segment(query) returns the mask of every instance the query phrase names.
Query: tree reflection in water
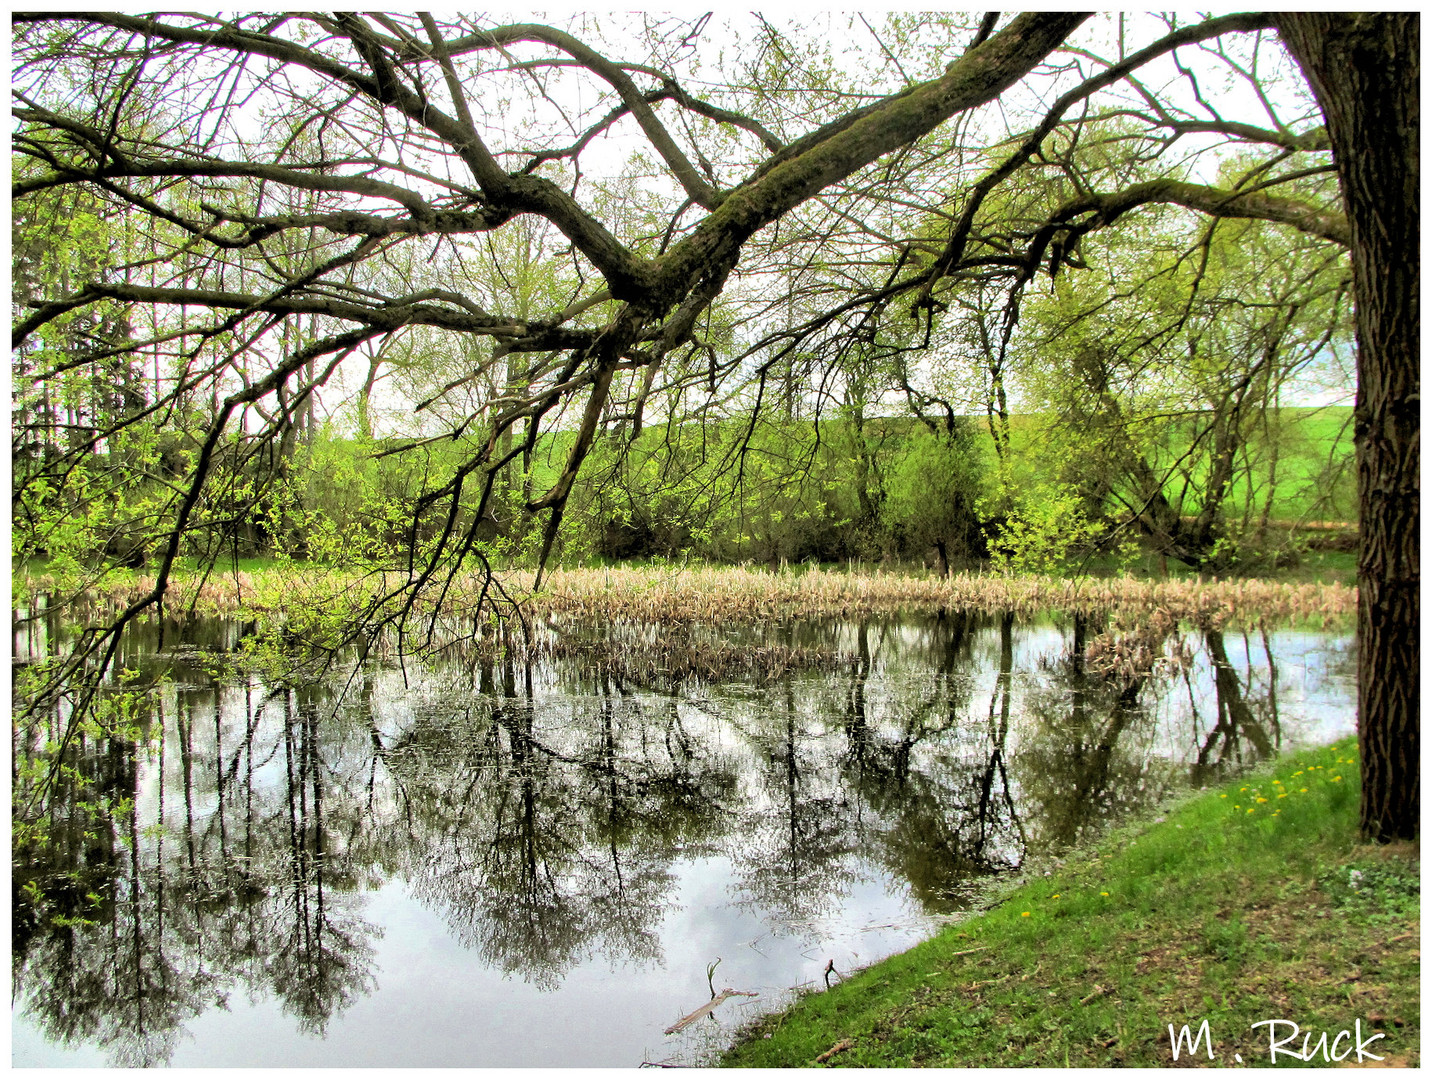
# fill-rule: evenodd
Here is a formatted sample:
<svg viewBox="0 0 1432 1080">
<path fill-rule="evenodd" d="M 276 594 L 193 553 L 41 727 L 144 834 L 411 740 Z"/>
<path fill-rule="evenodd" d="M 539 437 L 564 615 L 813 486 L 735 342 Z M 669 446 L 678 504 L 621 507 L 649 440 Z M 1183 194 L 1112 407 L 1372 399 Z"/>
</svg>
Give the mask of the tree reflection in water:
<svg viewBox="0 0 1432 1080">
<path fill-rule="evenodd" d="M 1209 629 L 1205 634 L 1206 652 L 1213 667 L 1215 694 L 1214 704 L 1216 721 L 1204 740 L 1193 768 L 1194 783 L 1202 784 L 1228 774 L 1231 770 L 1249 766 L 1270 758 L 1281 744 L 1282 733 L 1278 718 L 1276 690 L 1276 666 L 1266 632 L 1261 637 L 1267 664 L 1266 694 L 1246 693 L 1229 658 L 1222 631 Z M 1201 720 L 1196 700 L 1193 707 L 1195 723 Z M 1245 656 L 1249 637 L 1244 634 Z M 1249 659 L 1249 672 L 1256 670 Z"/>
<path fill-rule="evenodd" d="M 1167 683 L 1169 676 L 1143 671 L 1091 671 L 1087 658 L 1092 631 L 1103 630 L 1083 616 L 1073 620 L 1068 651 L 1045 662 L 1046 677 L 1029 694 L 1029 709 L 1033 719 L 1021 760 L 1021 778 L 1031 818 L 1038 823 L 1037 845 L 1052 850 L 1075 844 L 1128 809 L 1155 804 L 1176 782 L 1176 764 L 1152 752 L 1151 740 L 1157 724 L 1142 702 L 1151 681 Z"/>
<path fill-rule="evenodd" d="M 544 987 L 555 987 L 571 966 L 594 953 L 641 964 L 660 963 L 662 950 L 654 932 L 671 886 L 670 862 L 676 853 L 698 849 L 716 832 L 734 781 L 734 770 L 717 755 L 694 750 L 681 725 L 675 696 L 651 708 L 602 678 L 594 696 L 561 702 L 562 723 L 537 732 L 532 667 L 526 666 L 521 696 L 510 657 L 500 664 L 501 690 L 442 720 L 440 732 L 419 728 L 432 739 L 405 739 L 383 755 L 403 795 L 403 812 L 409 824 L 404 865 L 415 895 L 443 910 L 458 938 L 492 965 Z M 492 686 L 493 670 L 483 667 L 478 686 Z"/>
<path fill-rule="evenodd" d="M 682 903 L 680 866 L 725 862 L 728 899 L 775 931 L 813 940 L 861 882 L 876 879 L 924 913 L 958 910 L 985 876 L 1020 866 L 1027 852 L 1073 844 L 1127 809 L 1155 804 L 1185 770 L 1196 785 L 1279 751 L 1286 737 L 1272 637 L 1244 638 L 1236 656 L 1219 630 L 1188 637 L 1199 657 L 1182 673 L 1106 675 L 1090 669 L 1086 646 L 1104 628 L 1079 618 L 1065 631 L 958 613 L 925 620 L 784 625 L 735 643 L 841 657 L 839 664 L 721 682 L 622 665 L 484 652 L 406 673 L 373 661 L 342 677 L 306 685 L 222 684 L 205 674 L 202 653 L 130 646 L 129 664 L 169 678 L 150 696 L 146 740 L 86 732 L 72 742 L 42 840 L 29 833 L 14 846 L 14 998 L 54 1044 L 101 1044 L 117 1065 L 165 1064 L 192 1021 L 236 992 L 277 1001 L 301 1031 L 322 1038 L 332 1020 L 374 989 L 380 925 L 364 915 L 368 892 L 392 880 L 445 921 L 455 941 L 494 969 L 550 991 L 592 957 L 641 971 L 665 965 L 664 919 Z M 59 718 L 15 734 L 16 759 L 41 759 Z M 58 626 L 19 644 L 41 650 L 64 637 Z M 228 649 L 239 635 L 221 626 L 206 640 Z"/>
<path fill-rule="evenodd" d="M 853 786 L 887 824 L 874 838 L 883 865 L 931 911 L 951 910 L 981 876 L 1018 865 L 1022 825 L 1010 793 L 1006 759 L 1012 697 L 1014 618 L 998 619 L 998 651 L 994 681 L 987 700 L 976 692 L 975 670 L 986 670 L 987 658 L 974 656 L 977 632 L 992 629 L 983 621 L 962 612 L 943 617 L 928 628 L 918 648 L 923 660 L 901 679 L 897 696 L 892 684 L 874 704 L 878 714 L 872 721 L 868 687 L 872 666 L 867 626 L 860 626 L 846 722 L 849 744 L 843 767 Z"/>
<path fill-rule="evenodd" d="M 330 1017 L 372 988 L 372 939 L 381 931 L 355 914 L 362 898 L 354 892 L 332 894 L 333 860 L 324 843 L 333 801 L 325 798 L 325 775 L 337 746 L 319 735 L 322 688 L 266 694 L 250 715 L 256 687 L 242 687 L 244 706 L 236 709 L 232 688 L 182 688 L 158 698 L 152 724 L 155 740 L 145 749 L 126 739 L 100 739 L 78 748 L 76 774 L 94 780 L 61 805 L 67 833 L 87 838 L 84 850 L 62 842 L 17 852 L 16 882 L 34 881 L 46 899 L 28 940 L 15 942 L 16 992 L 26 993 L 30 1011 L 54 1042 L 94 1041 L 105 1045 L 118 1065 L 151 1066 L 167 1062 L 187 1020 L 222 1002 L 237 984 L 251 993 L 269 990 L 303 1030 L 321 1035 Z M 57 919 L 54 891 L 64 894 L 66 882 L 100 902 Z M 126 811 L 118 817 L 97 812 L 96 789 Z M 226 763 L 225 734 L 237 721 L 242 734 Z M 257 776 L 281 764 L 283 783 L 269 786 Z M 202 716 L 212 720 L 212 733 L 198 728 Z M 338 813 L 352 813 L 339 799 Z"/>
</svg>

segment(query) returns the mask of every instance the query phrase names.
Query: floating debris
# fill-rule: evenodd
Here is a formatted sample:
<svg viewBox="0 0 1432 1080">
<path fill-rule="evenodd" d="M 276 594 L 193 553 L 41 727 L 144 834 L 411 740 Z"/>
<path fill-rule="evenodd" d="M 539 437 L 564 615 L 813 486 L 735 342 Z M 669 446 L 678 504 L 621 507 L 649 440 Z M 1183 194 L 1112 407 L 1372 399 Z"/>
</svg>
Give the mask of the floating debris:
<svg viewBox="0 0 1432 1080">
<path fill-rule="evenodd" d="M 729 987 L 723 989 L 722 992 L 704 1005 L 688 1014 L 666 1029 L 663 1033 L 669 1035 L 677 1033 L 696 1021 L 709 1014 L 717 1007 L 732 997 L 758 997 L 757 993 L 753 992 L 736 991 Z"/>
</svg>

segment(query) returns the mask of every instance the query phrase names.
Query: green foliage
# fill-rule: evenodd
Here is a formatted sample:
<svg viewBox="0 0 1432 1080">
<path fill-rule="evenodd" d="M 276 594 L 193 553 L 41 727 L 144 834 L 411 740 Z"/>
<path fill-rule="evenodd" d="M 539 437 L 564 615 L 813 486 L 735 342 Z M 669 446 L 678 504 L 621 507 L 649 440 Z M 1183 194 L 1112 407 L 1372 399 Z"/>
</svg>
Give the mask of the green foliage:
<svg viewBox="0 0 1432 1080">
<path fill-rule="evenodd" d="M 1156 548 L 1197 568 L 1224 569 L 1289 557 L 1298 519 L 1355 521 L 1349 441 L 1329 427 L 1333 412 L 1285 406 L 1315 386 L 1346 386 L 1352 336 L 1346 253 L 1334 245 L 1262 223 L 1230 220 L 1194 231 L 1185 216 L 1144 211 L 1137 228 L 1087 235 L 1080 248 L 1080 264 L 1026 297 L 1009 359 L 1015 383 L 1038 414 L 1037 431 L 1025 445 L 1033 459 L 1013 466 L 1077 486 L 1087 504 L 1086 517 L 1135 522 Z"/>
<path fill-rule="evenodd" d="M 971 562 L 983 554 L 984 541 L 980 520 L 982 496 L 988 484 L 989 459 L 973 423 L 965 420 L 954 432 L 938 436 L 922 426 L 911 426 L 891 467 L 883 526 L 901 553 L 914 557 L 928 547 L 944 544 L 950 559 Z"/>
<path fill-rule="evenodd" d="M 982 538 L 973 507 L 983 486 L 986 458 L 972 425 L 962 425 L 955 434 L 936 436 L 905 417 L 853 420 L 848 413 L 817 425 L 784 417 L 765 417 L 752 428 L 743 422 L 650 429 L 627 447 L 598 446 L 589 462 L 590 478 L 574 495 L 566 555 L 611 558 L 696 556 L 726 562 L 829 562 L 887 558 L 918 560 L 934 545 L 943 543 L 954 557 L 970 561 L 982 553 Z"/>
<path fill-rule="evenodd" d="M 1030 487 L 1020 489 L 1008 497 L 1009 510 L 994 525 L 990 546 L 992 567 L 1000 573 L 1057 575 L 1073 570 L 1092 554 L 1096 542 L 1104 531 L 1102 524 L 1087 518 L 1084 499 L 1072 485 L 1040 482 Z"/>
<path fill-rule="evenodd" d="M 1318 883 L 1336 907 L 1348 917 L 1375 923 L 1393 923 L 1418 916 L 1420 909 L 1420 876 L 1413 867 L 1399 861 L 1362 859 L 1329 869 L 1319 876 Z"/>
</svg>

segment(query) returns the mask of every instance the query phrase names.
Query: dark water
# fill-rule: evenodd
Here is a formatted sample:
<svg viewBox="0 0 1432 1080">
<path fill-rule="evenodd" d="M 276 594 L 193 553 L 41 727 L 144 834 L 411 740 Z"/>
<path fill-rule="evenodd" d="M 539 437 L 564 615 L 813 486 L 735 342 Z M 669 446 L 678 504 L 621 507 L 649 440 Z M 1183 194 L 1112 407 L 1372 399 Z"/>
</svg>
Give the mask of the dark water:
<svg viewBox="0 0 1432 1080">
<path fill-rule="evenodd" d="M 915 943 L 973 904 L 980 884 L 1094 834 L 1123 815 L 1287 749 L 1349 734 L 1354 714 L 1350 639 L 1317 633 L 1185 633 L 1188 666 L 1143 677 L 1098 674 L 1084 658 L 1098 625 L 1020 624 L 1010 616 L 784 625 L 725 639 L 738 655 L 795 646 L 825 660 L 819 667 L 767 677 L 667 678 L 582 655 L 527 665 L 492 659 L 344 667 L 317 684 L 283 689 L 258 676 L 212 678 L 213 658 L 239 646 L 246 628 L 229 622 L 191 625 L 157 652 L 155 630 L 140 628 L 125 646 L 138 685 L 167 672 L 136 741 L 82 735 L 73 742 L 66 774 L 43 853 L 16 853 L 11 1061 L 23 1065 L 635 1066 L 644 1061 L 699 1061 L 756 1011 L 777 1006 L 795 985 L 816 984 Z M 20 663 L 45 654 L 62 627 L 17 623 L 12 648 Z M 17 768 L 42 754 L 59 721 L 14 733 Z M 708 1000 L 711 988 L 747 991 L 675 1036 L 663 1030 Z"/>
</svg>

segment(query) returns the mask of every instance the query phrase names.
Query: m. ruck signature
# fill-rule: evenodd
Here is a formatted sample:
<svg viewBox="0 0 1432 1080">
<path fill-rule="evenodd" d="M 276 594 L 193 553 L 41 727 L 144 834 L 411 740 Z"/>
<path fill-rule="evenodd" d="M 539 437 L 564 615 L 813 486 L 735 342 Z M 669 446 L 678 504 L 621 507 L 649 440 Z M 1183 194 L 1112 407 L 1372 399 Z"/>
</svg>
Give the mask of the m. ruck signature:
<svg viewBox="0 0 1432 1080">
<path fill-rule="evenodd" d="M 1358 1064 L 1367 1058 L 1378 1061 L 1383 1058 L 1367 1049 L 1375 1042 L 1385 1037 L 1383 1032 L 1372 1032 L 1367 1038 L 1363 1037 L 1360 1019 L 1356 1019 L 1352 1031 L 1342 1030 L 1331 1036 L 1328 1031 L 1303 1031 L 1296 1022 L 1285 1019 L 1270 1019 L 1251 1024 L 1252 1030 L 1267 1027 L 1269 1063 L 1276 1064 L 1280 1053 L 1308 1063 L 1321 1055 L 1323 1062 L 1342 1062 L 1355 1053 Z M 1215 1060 L 1213 1040 L 1208 1021 L 1204 1020 L 1193 1034 L 1186 1023 L 1177 1033 L 1172 1023 L 1168 1025 L 1173 1060 L 1178 1061 L 1181 1053 L 1196 1054 L 1202 1046 L 1209 1060 Z M 1241 1063 L 1243 1058 L 1235 1052 L 1234 1061 Z M 1301 1045 L 1296 1041 L 1301 1033 Z"/>
</svg>

